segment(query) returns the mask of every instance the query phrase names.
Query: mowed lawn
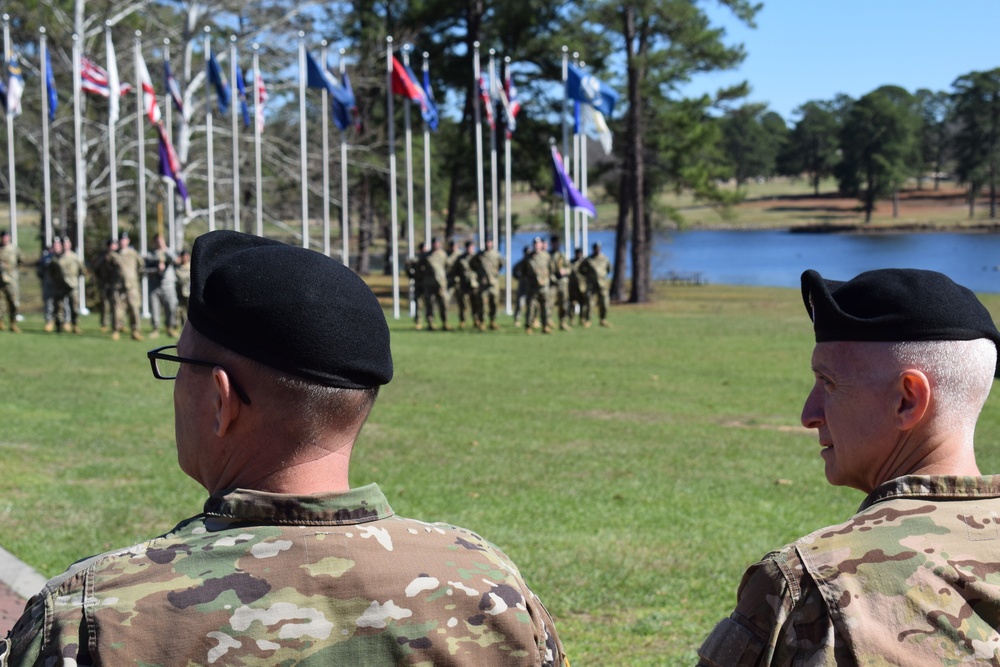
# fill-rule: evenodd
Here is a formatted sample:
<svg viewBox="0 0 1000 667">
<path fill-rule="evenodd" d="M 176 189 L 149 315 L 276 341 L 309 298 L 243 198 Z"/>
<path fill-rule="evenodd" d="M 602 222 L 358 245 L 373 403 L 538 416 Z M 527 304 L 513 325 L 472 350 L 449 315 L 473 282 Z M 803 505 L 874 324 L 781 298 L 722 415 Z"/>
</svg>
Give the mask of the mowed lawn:
<svg viewBox="0 0 1000 667">
<path fill-rule="evenodd" d="M 654 305 L 613 307 L 613 327 L 526 337 L 505 315 L 501 332 L 416 333 L 408 320 L 391 321 L 396 378 L 384 389 L 356 450 L 352 484 L 380 482 L 398 514 L 455 523 L 477 530 L 507 551 L 555 617 L 573 665 L 691 665 L 703 636 L 731 609 L 742 570 L 764 553 L 814 529 L 849 517 L 863 498 L 859 492 L 827 486 L 815 435 L 799 426 L 799 409 L 810 384 L 811 329 L 797 290 L 705 286 L 660 288 Z M 112 341 L 97 334 L 94 316 L 85 319 L 85 336 L 43 334 L 38 315 L 29 316 L 22 336 L 0 333 L 0 544 L 48 576 L 81 557 L 157 535 L 200 509 L 205 493 L 177 469 L 173 445 L 172 384 L 152 379 L 144 351 L 164 342 Z M 983 472 L 1000 471 L 1000 394 L 989 402 L 978 431 L 979 457 Z M 985 296 L 989 309 L 1000 315 L 1000 296 Z"/>
</svg>

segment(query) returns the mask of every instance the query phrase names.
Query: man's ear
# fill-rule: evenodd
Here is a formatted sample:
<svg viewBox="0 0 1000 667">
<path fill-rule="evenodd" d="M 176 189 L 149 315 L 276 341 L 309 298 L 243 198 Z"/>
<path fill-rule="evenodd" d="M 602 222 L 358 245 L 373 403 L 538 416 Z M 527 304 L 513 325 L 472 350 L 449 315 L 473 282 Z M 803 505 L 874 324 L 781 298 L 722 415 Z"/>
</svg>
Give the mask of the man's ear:
<svg viewBox="0 0 1000 667">
<path fill-rule="evenodd" d="M 215 423 L 214 427 L 215 435 L 219 437 L 223 437 L 239 416 L 242 405 L 240 398 L 234 389 L 226 371 L 220 367 L 215 367 L 212 372 L 216 392 L 215 397 Z"/>
<path fill-rule="evenodd" d="M 902 431 L 910 430 L 920 423 L 928 410 L 931 398 L 930 381 L 923 372 L 915 369 L 908 369 L 900 374 L 896 382 L 896 386 L 898 393 L 898 402 L 895 417 L 897 428 Z"/>
</svg>

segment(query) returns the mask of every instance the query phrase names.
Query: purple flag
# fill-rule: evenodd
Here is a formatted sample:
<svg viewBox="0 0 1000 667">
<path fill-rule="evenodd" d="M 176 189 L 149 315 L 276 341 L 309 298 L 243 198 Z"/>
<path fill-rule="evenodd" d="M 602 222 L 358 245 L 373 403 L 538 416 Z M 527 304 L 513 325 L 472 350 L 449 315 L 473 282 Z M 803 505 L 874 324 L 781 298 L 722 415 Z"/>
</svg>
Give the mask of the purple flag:
<svg viewBox="0 0 1000 667">
<path fill-rule="evenodd" d="M 560 195 L 571 208 L 588 214 L 596 219 L 596 210 L 594 204 L 587 199 L 573 184 L 566 172 L 561 155 L 553 145 L 552 150 L 554 177 L 554 192 Z"/>
<path fill-rule="evenodd" d="M 172 179 L 176 185 L 178 192 L 185 202 L 189 201 L 189 195 L 183 180 L 180 175 L 180 163 L 167 135 L 162 122 L 157 125 L 159 133 L 159 145 L 158 149 L 159 159 L 159 173 L 162 177 Z"/>
</svg>

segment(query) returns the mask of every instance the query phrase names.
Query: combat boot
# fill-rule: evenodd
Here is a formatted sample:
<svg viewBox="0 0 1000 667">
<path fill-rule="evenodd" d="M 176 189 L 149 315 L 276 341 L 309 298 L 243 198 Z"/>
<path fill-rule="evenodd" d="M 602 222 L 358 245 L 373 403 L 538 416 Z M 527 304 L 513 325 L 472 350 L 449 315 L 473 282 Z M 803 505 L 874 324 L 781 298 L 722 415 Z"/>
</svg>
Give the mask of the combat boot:
<svg viewBox="0 0 1000 667">
<path fill-rule="evenodd" d="M 493 320 L 491 320 L 489 327 L 492 330 L 497 330 L 501 327 Z"/>
<path fill-rule="evenodd" d="M 168 337 L 172 338 L 176 338 L 180 335 L 178 331 L 175 327 L 174 329 L 168 329 L 167 332 Z"/>
<path fill-rule="evenodd" d="M 82 329 L 79 325 L 73 325 L 72 328 L 72 332 L 79 335 L 84 333 Z"/>
<path fill-rule="evenodd" d="M 416 322 L 415 323 L 415 330 L 417 331 L 421 331 L 423 328 L 423 324 L 418 321 Z"/>
<path fill-rule="evenodd" d="M 141 341 L 145 340 L 144 336 L 141 334 L 139 330 L 133 330 L 131 334 L 132 339 L 137 341 Z"/>
<path fill-rule="evenodd" d="M 72 331 L 72 326 L 71 324 L 67 322 L 62 324 L 62 331 L 66 333 L 71 333 Z"/>
<path fill-rule="evenodd" d="M 551 326 L 547 325 L 545 325 L 542 330 L 543 335 L 544 334 L 549 334 L 553 331 L 552 330 Z"/>
<path fill-rule="evenodd" d="M 22 331 L 18 325 L 14 322 L 11 322 L 10 329 L 11 332 L 15 334 L 19 334 L 23 332 Z"/>
<path fill-rule="evenodd" d="M 116 330 L 112 332 L 110 337 L 111 339 L 116 341 L 120 339 L 120 331 Z"/>
<path fill-rule="evenodd" d="M 49 321 L 45 323 L 44 327 L 44 331 L 48 333 L 49 333 L 53 332 L 55 327 L 53 321 Z"/>
<path fill-rule="evenodd" d="M 608 320 L 604 319 L 600 320 L 600 326 L 608 328 L 613 328 L 613 326 Z"/>
<path fill-rule="evenodd" d="M 569 331 L 573 328 L 564 320 L 560 323 L 560 329 L 564 331 Z"/>
<path fill-rule="evenodd" d="M 0 321 L 0 331 L 2 331 L 6 330 L 7 326 L 6 325 L 3 321 Z"/>
<path fill-rule="evenodd" d="M 149 337 L 151 339 L 157 339 L 160 335 L 160 331 L 156 328 L 155 328 L 150 332 Z"/>
</svg>

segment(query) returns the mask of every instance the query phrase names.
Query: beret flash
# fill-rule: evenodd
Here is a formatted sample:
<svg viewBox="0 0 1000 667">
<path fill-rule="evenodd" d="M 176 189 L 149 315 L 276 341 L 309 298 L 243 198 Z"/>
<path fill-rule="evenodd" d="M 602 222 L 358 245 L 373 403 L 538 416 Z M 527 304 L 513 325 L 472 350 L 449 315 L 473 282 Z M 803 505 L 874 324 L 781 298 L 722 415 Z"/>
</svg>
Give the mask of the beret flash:
<svg viewBox="0 0 1000 667">
<path fill-rule="evenodd" d="M 801 277 L 801 292 L 806 309 L 813 321 L 816 342 L 851 341 L 877 341 L 886 342 L 991 339 L 1000 351 L 1000 335 L 988 311 L 971 290 L 956 283 L 943 274 L 933 271 L 914 269 L 881 269 L 864 272 L 846 282 L 823 279 L 815 270 L 806 270 Z"/>
<path fill-rule="evenodd" d="M 382 309 L 369 287 L 350 269 L 321 253 L 244 233 L 222 230 L 200 235 L 193 245 L 191 264 L 191 293 L 189 303 L 189 321 L 199 333 L 224 347 L 267 366 L 326 386 L 357 389 L 387 384 L 393 373 L 388 327 Z"/>
</svg>

